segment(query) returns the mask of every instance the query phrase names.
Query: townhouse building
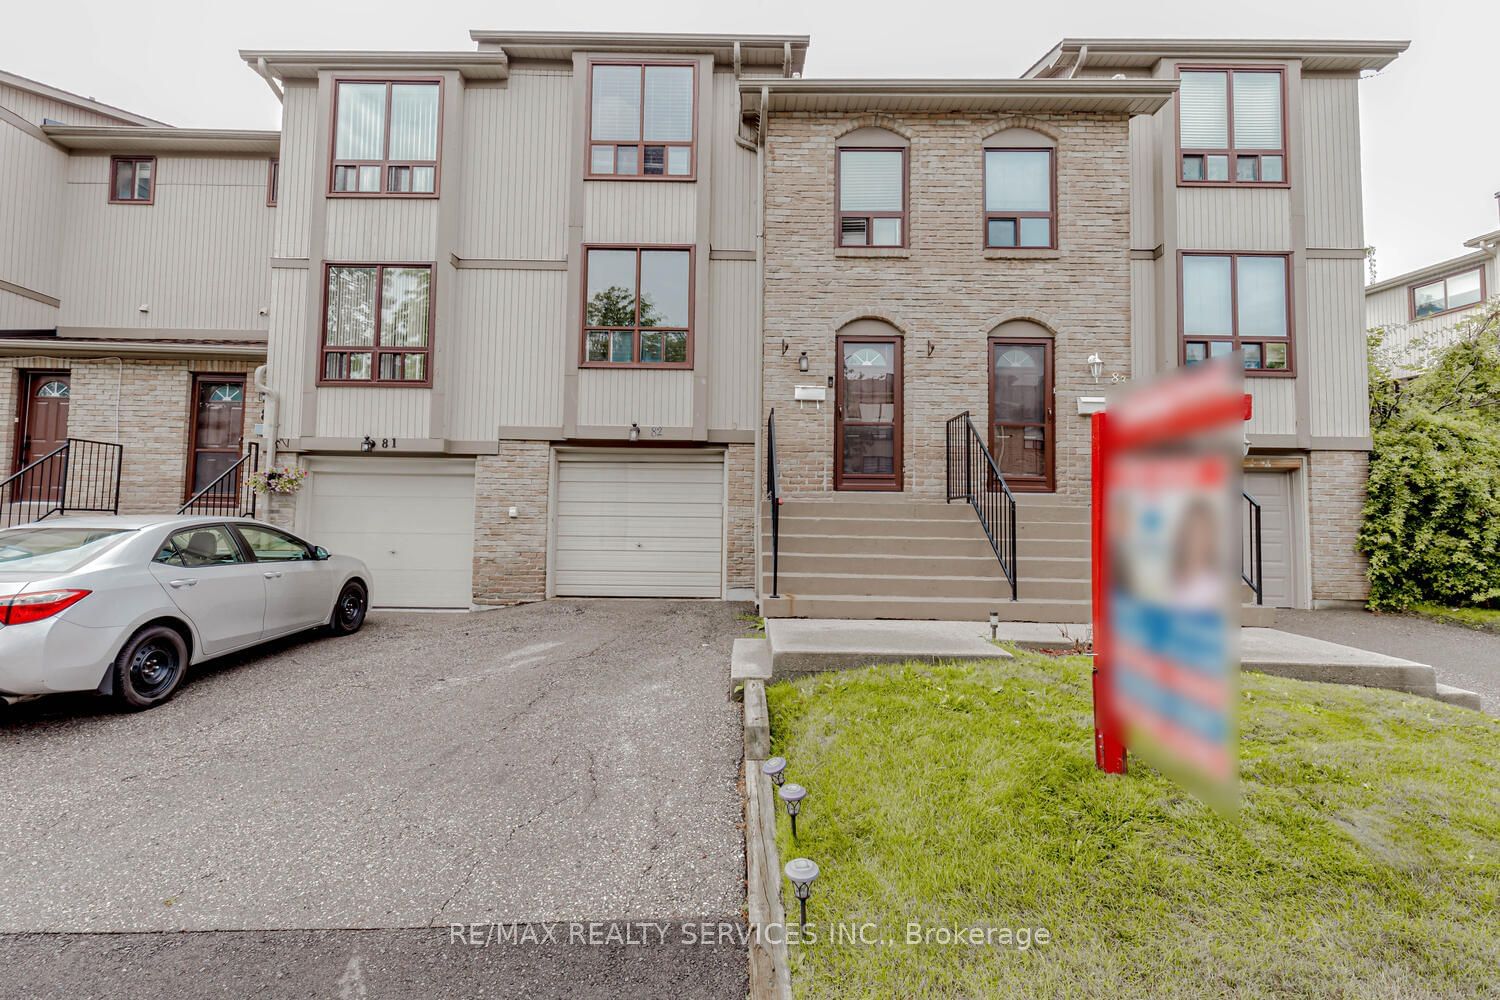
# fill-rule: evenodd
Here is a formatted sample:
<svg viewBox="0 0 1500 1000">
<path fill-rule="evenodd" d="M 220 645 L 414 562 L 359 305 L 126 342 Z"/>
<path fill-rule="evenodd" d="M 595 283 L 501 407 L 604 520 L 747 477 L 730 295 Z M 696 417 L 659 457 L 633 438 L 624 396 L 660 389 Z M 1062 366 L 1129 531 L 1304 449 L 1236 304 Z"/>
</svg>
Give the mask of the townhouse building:
<svg viewBox="0 0 1500 1000">
<path fill-rule="evenodd" d="M 1008 616 L 1085 621 L 1089 419 L 1110 384 L 1240 349 L 1255 410 L 1248 427 L 1247 489 L 1262 512 L 1263 600 L 1284 607 L 1363 598 L 1363 571 L 1354 548 L 1367 454 L 1357 77 L 1396 58 L 1405 43 L 1066 40 L 1016 80 L 807 80 L 805 36 L 473 32 L 470 52 L 243 51 L 283 106 L 279 133 L 177 130 L 70 96 L 69 119 L 11 104 L 3 118 L 65 225 L 29 220 L 0 274 L 10 378 L 0 389 L 19 419 L 6 448 L 43 424 L 23 402 L 71 372 L 68 430 L 124 442 L 126 478 L 150 469 L 121 503 L 135 510 L 177 501 L 253 440 L 260 466 L 298 464 L 310 473 L 300 494 L 264 504 L 262 513 L 371 563 L 381 605 L 454 608 L 567 595 L 760 598 L 764 613 L 972 618 L 1004 602 Z M 988 458 L 1017 504 L 1014 550 L 1002 553 L 953 494 L 955 445 Z M 244 377 L 238 411 L 198 418 L 199 392 L 222 404 L 215 372 Z M 40 213 L 35 196 L 0 211 Z M 19 470 L 46 442 L 13 453 Z"/>
</svg>

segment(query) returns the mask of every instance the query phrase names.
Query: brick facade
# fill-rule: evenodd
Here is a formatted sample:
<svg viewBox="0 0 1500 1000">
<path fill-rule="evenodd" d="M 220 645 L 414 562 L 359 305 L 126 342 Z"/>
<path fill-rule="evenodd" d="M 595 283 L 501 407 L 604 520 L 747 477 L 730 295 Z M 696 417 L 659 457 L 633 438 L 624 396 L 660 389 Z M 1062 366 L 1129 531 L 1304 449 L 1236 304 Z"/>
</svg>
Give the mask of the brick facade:
<svg viewBox="0 0 1500 1000">
<path fill-rule="evenodd" d="M 833 490 L 833 392 L 822 409 L 792 402 L 795 384 L 822 384 L 838 370 L 834 339 L 842 327 L 857 319 L 879 319 L 903 336 L 904 412 L 903 489 L 933 497 L 943 492 L 945 420 L 967 409 L 983 434 L 989 409 L 989 337 L 1001 323 L 1025 319 L 1054 340 L 1057 492 L 1086 495 L 1089 475 L 1087 418 L 1077 413 L 1077 396 L 1097 392 L 1085 360 L 1097 350 L 1110 372 L 1130 373 L 1129 185 L 1127 124 L 1124 117 L 1060 113 L 1030 117 L 917 114 L 882 116 L 783 114 L 769 118 L 766 188 L 764 406 L 776 408 L 778 456 L 783 492 L 794 497 Z M 883 126 L 909 139 L 909 250 L 834 250 L 834 176 L 836 139 L 852 129 Z M 1058 251 L 984 251 L 982 228 L 982 151 L 989 136 L 1007 128 L 1027 128 L 1057 142 Z M 798 355 L 808 352 L 810 372 L 798 371 Z"/>
<path fill-rule="evenodd" d="M 1358 551 L 1356 540 L 1363 513 L 1369 469 L 1369 454 L 1361 451 L 1314 451 L 1308 457 L 1309 540 L 1311 548 L 1313 601 L 1365 601 L 1368 597 L 1367 559 Z"/>
<path fill-rule="evenodd" d="M 473 594 L 475 604 L 505 604 L 544 599 L 546 587 L 551 449 L 546 441 L 500 441 L 499 454 L 476 459 Z M 508 512 L 511 506 L 518 507 L 518 516 L 510 519 Z"/>
<path fill-rule="evenodd" d="M 755 456 L 756 450 L 754 444 L 731 444 L 726 448 L 727 498 L 726 548 L 726 590 L 752 590 L 755 586 L 755 507 L 758 494 L 758 479 Z"/>
<path fill-rule="evenodd" d="M 250 439 L 261 412 L 249 378 L 257 362 L 213 359 L 158 360 L 38 357 L 0 359 L 0 412 L 8 417 L 0 423 L 0 450 L 7 476 L 13 469 L 22 374 L 27 371 L 67 371 L 70 375 L 68 434 L 74 438 L 123 443 L 120 499 L 121 513 L 174 513 L 186 498 L 189 442 L 196 407 L 192 397 L 193 374 L 218 373 L 244 375 L 246 382 L 244 441 Z"/>
</svg>

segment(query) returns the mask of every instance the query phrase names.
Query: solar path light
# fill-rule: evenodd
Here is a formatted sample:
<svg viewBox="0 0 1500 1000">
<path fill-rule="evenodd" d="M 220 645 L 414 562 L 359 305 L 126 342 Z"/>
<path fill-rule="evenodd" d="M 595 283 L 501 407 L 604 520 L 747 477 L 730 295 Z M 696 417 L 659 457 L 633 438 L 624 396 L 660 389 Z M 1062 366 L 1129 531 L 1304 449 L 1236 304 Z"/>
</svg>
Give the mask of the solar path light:
<svg viewBox="0 0 1500 1000">
<path fill-rule="evenodd" d="M 779 794 L 786 806 L 787 812 L 790 817 L 793 837 L 796 838 L 796 826 L 797 816 L 800 811 L 800 806 L 807 793 L 806 789 L 802 786 L 794 783 L 789 783 L 779 787 Z"/>
<path fill-rule="evenodd" d="M 784 757 L 776 756 L 764 761 L 761 767 L 762 774 L 769 778 L 778 787 L 782 786 L 785 781 L 785 771 L 788 763 Z"/>
<path fill-rule="evenodd" d="M 807 901 L 810 896 L 811 887 L 819 873 L 819 866 L 809 859 L 799 857 L 793 859 L 786 864 L 784 869 L 786 877 L 791 881 L 799 903 L 800 925 L 806 925 Z"/>
</svg>

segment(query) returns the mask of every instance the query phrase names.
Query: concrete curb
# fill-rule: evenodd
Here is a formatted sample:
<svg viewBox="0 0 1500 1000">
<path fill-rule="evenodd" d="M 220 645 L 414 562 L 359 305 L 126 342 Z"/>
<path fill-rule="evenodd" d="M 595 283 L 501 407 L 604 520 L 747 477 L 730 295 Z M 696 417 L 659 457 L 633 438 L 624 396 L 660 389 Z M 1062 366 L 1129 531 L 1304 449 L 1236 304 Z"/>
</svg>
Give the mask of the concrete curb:
<svg viewBox="0 0 1500 1000">
<path fill-rule="evenodd" d="M 750 1000 L 791 1000 L 789 957 L 786 941 L 786 918 L 780 895 L 781 868 L 775 838 L 775 798 L 771 781 L 762 774 L 758 762 L 747 759 L 744 764 L 746 811 L 747 905 L 750 936 L 748 953 Z"/>
<path fill-rule="evenodd" d="M 736 699 L 742 696 L 743 687 L 748 680 L 769 681 L 772 675 L 772 664 L 770 643 L 767 639 L 739 638 L 734 641 L 731 659 L 730 682 L 730 697 Z"/>
</svg>

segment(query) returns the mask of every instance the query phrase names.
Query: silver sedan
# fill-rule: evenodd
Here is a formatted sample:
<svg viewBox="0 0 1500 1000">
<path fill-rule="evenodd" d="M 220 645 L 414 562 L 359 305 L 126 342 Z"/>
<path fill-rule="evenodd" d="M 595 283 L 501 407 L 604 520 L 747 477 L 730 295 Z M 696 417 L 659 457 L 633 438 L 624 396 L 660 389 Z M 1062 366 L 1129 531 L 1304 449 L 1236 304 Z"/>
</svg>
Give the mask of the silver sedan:
<svg viewBox="0 0 1500 1000">
<path fill-rule="evenodd" d="M 0 700 L 8 702 L 54 692 L 99 691 L 131 709 L 147 708 L 171 698 L 191 664 L 305 630 L 322 627 L 342 636 L 360 630 L 369 606 L 371 575 L 361 560 L 332 554 L 276 527 L 247 519 L 107 516 L 67 518 L 0 530 Z"/>
</svg>

